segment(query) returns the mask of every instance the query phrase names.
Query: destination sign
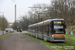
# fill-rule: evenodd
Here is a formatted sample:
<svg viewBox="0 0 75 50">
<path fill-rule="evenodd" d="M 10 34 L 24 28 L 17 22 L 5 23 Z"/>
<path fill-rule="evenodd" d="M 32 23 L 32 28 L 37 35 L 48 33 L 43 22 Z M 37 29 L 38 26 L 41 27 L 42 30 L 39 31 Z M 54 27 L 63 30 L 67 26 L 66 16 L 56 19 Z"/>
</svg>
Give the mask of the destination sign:
<svg viewBox="0 0 75 50">
<path fill-rule="evenodd" d="M 65 22 L 62 21 L 54 21 L 54 24 L 61 24 Z"/>
<path fill-rule="evenodd" d="M 63 22 L 53 22 L 56 24 L 61 24 Z"/>
<path fill-rule="evenodd" d="M 58 22 L 56 23 L 60 23 L 62 22 Z"/>
</svg>

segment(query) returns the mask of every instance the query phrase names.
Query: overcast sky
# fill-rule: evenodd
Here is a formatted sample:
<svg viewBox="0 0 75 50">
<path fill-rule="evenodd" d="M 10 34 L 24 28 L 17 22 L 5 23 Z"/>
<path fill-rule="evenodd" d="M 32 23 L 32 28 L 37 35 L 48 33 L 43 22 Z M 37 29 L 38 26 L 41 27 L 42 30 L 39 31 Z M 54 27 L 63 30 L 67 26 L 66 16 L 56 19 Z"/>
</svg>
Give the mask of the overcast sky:
<svg viewBox="0 0 75 50">
<path fill-rule="evenodd" d="M 50 4 L 50 0 L 15 0 L 17 1 L 13 0 L 0 0 L 0 12 L 4 12 L 4 14 L 5 18 L 9 21 L 7 22 L 14 22 L 15 18 L 14 15 L 15 14 L 14 11 L 14 6 L 16 3 L 17 7 L 17 19 L 19 19 L 19 17 L 28 13 L 29 8 L 27 7 L 30 7 L 34 4 L 39 3 L 43 3 Z"/>
</svg>

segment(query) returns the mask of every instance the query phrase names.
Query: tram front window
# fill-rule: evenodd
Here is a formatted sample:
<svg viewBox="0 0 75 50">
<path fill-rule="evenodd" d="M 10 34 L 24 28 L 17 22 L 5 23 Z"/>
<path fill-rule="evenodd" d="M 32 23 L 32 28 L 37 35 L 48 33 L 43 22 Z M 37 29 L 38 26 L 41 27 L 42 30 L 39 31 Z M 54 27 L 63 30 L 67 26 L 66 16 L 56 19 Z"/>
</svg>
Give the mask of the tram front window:
<svg viewBox="0 0 75 50">
<path fill-rule="evenodd" d="M 62 25 L 54 25 L 54 29 L 53 32 L 56 33 L 64 33 L 64 26 Z"/>
</svg>

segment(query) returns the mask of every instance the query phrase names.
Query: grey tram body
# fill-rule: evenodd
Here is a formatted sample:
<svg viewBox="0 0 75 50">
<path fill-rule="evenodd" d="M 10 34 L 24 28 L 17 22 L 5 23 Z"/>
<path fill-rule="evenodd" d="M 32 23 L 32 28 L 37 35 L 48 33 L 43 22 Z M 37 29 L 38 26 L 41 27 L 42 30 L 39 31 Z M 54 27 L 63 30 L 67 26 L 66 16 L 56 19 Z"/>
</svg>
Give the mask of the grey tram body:
<svg viewBox="0 0 75 50">
<path fill-rule="evenodd" d="M 51 33 L 50 30 L 51 28 L 50 28 L 51 27 L 50 25 L 44 25 L 45 23 L 48 23 L 48 22 L 51 23 L 51 21 L 53 21 L 53 20 L 63 20 L 64 21 L 64 19 L 50 19 L 37 23 L 28 26 L 28 34 L 37 38 L 44 39 L 44 41 L 65 41 L 65 39 L 58 39 L 58 40 L 54 40 L 54 38 L 51 36 Z M 37 25 L 43 24 L 43 26 L 36 26 Z M 33 27 L 33 26 L 36 26 L 36 27 Z M 30 27 L 33 27 L 33 28 L 30 28 Z M 47 27 L 46 29 L 45 27 Z M 46 26 L 44 27 L 44 26 Z M 40 29 L 39 29 L 40 28 Z M 39 31 L 40 30 L 40 31 Z"/>
</svg>

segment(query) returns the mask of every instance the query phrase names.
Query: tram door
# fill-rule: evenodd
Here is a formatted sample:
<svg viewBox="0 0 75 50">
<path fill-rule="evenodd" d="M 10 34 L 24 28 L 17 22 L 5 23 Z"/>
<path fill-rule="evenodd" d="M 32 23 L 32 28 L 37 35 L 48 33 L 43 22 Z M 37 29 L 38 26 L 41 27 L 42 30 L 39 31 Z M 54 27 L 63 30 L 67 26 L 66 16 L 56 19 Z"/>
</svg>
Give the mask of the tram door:
<svg viewBox="0 0 75 50">
<path fill-rule="evenodd" d="M 49 36 L 49 25 L 47 25 L 47 36 Z"/>
<path fill-rule="evenodd" d="M 49 25 L 45 25 L 44 31 L 44 35 L 47 36 L 49 36 Z"/>
</svg>

